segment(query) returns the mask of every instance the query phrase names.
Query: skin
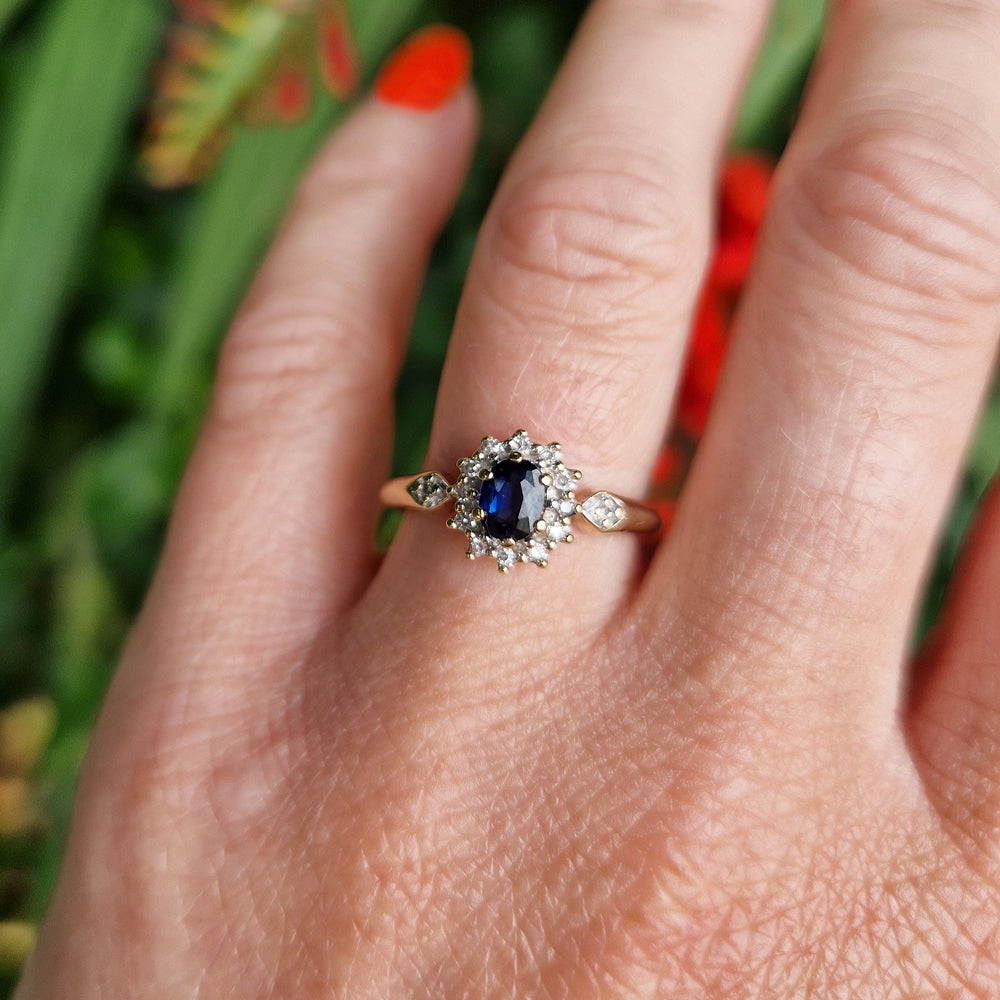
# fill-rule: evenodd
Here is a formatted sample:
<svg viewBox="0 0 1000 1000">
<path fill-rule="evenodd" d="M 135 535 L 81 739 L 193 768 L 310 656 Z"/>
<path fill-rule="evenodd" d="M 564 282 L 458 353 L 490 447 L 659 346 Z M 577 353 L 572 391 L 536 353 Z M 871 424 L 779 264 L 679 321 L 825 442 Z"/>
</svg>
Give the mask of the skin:
<svg viewBox="0 0 1000 1000">
<path fill-rule="evenodd" d="M 520 566 L 507 577 L 467 560 L 440 515 L 410 514 L 380 567 L 368 546 L 391 437 L 391 390 L 428 247 L 453 202 L 473 140 L 475 103 L 467 90 L 431 114 L 367 101 L 314 165 L 223 350 L 214 400 L 179 497 L 162 562 L 117 674 L 85 765 L 64 873 L 17 1000 L 205 997 L 386 998 L 1000 998 L 1000 498 L 988 500 L 959 572 L 945 619 L 914 669 L 908 658 L 908 627 L 997 347 L 1000 289 L 1000 4 L 986 0 L 844 0 L 837 6 L 794 138 L 783 161 L 714 411 L 671 534 L 647 567 L 632 536 L 581 537 L 543 572 Z M 663 432 L 711 232 L 713 178 L 740 83 L 766 12 L 758 0 L 596 0 L 549 98 L 509 169 L 481 233 L 444 373 L 427 467 L 447 470 L 486 433 L 556 439 L 590 486 L 641 495 Z"/>
</svg>

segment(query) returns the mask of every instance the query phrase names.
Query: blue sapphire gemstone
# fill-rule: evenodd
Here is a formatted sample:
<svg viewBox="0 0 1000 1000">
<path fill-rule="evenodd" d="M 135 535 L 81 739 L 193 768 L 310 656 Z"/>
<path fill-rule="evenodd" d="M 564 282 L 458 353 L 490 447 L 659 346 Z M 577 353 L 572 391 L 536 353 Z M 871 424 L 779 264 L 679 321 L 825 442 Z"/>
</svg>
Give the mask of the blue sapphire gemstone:
<svg viewBox="0 0 1000 1000">
<path fill-rule="evenodd" d="M 479 494 L 479 504 L 485 515 L 483 522 L 486 534 L 497 539 L 526 539 L 533 533 L 536 522 L 542 518 L 546 497 L 546 488 L 540 481 L 542 474 L 537 466 L 529 462 L 508 459 L 495 464 L 492 469 L 493 478 L 482 483 Z"/>
</svg>

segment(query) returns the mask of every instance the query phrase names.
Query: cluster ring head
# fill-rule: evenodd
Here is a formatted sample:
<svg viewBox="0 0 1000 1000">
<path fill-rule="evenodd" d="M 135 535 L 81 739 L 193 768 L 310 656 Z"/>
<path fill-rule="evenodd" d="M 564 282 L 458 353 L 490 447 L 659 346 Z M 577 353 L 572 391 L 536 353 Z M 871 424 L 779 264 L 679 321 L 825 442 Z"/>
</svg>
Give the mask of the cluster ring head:
<svg viewBox="0 0 1000 1000">
<path fill-rule="evenodd" d="M 466 554 L 472 560 L 486 555 L 495 559 L 501 572 L 507 572 L 518 562 L 532 563 L 542 568 L 547 566 L 550 553 L 557 545 L 572 542 L 571 519 L 579 510 L 574 490 L 581 473 L 563 465 L 559 443 L 539 444 L 530 439 L 524 430 L 519 430 L 504 440 L 485 436 L 475 454 L 458 461 L 459 477 L 450 490 L 455 499 L 455 510 L 447 525 L 464 532 L 469 542 Z"/>
</svg>

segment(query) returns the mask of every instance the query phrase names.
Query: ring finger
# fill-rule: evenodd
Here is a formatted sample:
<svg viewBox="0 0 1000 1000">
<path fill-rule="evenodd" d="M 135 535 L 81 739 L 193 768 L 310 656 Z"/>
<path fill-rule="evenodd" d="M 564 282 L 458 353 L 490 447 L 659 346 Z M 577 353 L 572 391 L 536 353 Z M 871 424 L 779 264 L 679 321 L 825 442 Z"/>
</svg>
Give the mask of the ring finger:
<svg viewBox="0 0 1000 1000">
<path fill-rule="evenodd" d="M 598 0 L 592 7 L 544 107 L 511 164 L 484 225 L 470 271 L 442 381 L 428 465 L 444 471 L 488 434 L 503 438 L 522 426 L 536 442 L 561 441 L 566 462 L 585 471 L 584 487 L 641 494 L 663 434 L 687 328 L 708 245 L 714 172 L 738 90 L 765 12 L 765 0 L 671 4 L 649 0 Z M 552 563 L 548 581 L 531 580 L 532 600 L 572 572 L 575 599 L 594 608 L 609 607 L 623 591 L 632 568 L 627 536 L 593 539 Z M 461 541 L 442 531 L 440 521 L 418 517 L 406 523 L 389 558 L 385 579 L 409 582 L 413 565 L 430 558 L 442 589 L 451 575 L 473 573 L 487 593 L 510 585 L 464 565 Z"/>
</svg>

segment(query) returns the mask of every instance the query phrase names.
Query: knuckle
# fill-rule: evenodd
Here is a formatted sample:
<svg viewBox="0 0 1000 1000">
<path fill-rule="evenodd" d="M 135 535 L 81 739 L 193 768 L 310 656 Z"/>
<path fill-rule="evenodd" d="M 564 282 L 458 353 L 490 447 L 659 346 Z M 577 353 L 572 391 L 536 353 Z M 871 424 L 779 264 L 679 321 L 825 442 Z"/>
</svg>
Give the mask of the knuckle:
<svg viewBox="0 0 1000 1000">
<path fill-rule="evenodd" d="M 366 213 L 400 200 L 412 186 L 412 166 L 402 158 L 402 151 L 393 144 L 383 144 L 376 152 L 376 156 L 336 156 L 322 157 L 306 174 L 296 190 L 294 212 L 332 214 L 339 218 L 362 212 Z"/>
<path fill-rule="evenodd" d="M 315 289 L 289 287 L 279 299 L 250 304 L 235 323 L 220 352 L 211 417 L 221 426 L 241 427 L 258 425 L 261 419 L 291 425 L 312 422 L 335 409 L 349 397 L 369 398 L 386 391 L 394 364 L 393 352 L 382 338 L 365 335 L 364 316 L 345 301 L 333 307 L 327 297 L 317 302 Z"/>
<path fill-rule="evenodd" d="M 306 214 L 334 210 L 339 217 L 353 213 L 384 209 L 385 205 L 407 200 L 413 190 L 417 164 L 410 143 L 375 141 L 370 131 L 363 128 L 359 133 L 357 120 L 350 120 L 337 130 L 325 148 L 314 160 L 298 185 L 293 212 L 300 211 Z"/>
<path fill-rule="evenodd" d="M 294 269 L 281 251 L 266 263 L 220 350 L 212 414 L 220 423 L 241 427 L 260 413 L 268 420 L 302 421 L 327 411 L 346 397 L 386 393 L 395 373 L 395 364 L 400 348 L 392 338 L 371 335 L 379 326 L 385 303 L 367 300 L 363 283 L 332 279 L 307 257 Z M 370 156 L 322 155 L 299 185 L 290 217 L 311 220 L 312 229 L 338 239 L 338 233 L 371 232 L 388 216 L 404 214 L 412 169 L 395 145 L 384 144 Z M 345 255 L 344 266 L 359 269 L 357 262 Z"/>
<path fill-rule="evenodd" d="M 202 811 L 225 836 L 235 836 L 241 830 L 267 818 L 276 798 L 290 793 L 292 779 L 304 751 L 290 712 L 261 711 L 256 700 L 264 688 L 236 693 L 225 699 L 225 708 L 212 702 L 219 689 L 192 692 L 179 683 L 160 687 L 156 712 L 142 710 L 140 716 L 145 724 L 140 738 L 129 741 L 129 752 L 115 761 L 114 792 L 130 819 L 130 831 L 139 838 L 147 838 L 181 809 Z"/>
<path fill-rule="evenodd" d="M 779 178 L 775 202 L 784 204 L 794 239 L 801 242 L 796 255 L 800 260 L 828 262 L 830 258 L 847 268 L 863 298 L 881 302 L 899 312 L 940 321 L 967 318 L 970 306 L 995 304 L 1000 298 L 1000 200 L 996 167 L 983 154 L 966 144 L 947 145 L 930 136 L 932 129 L 924 115 L 894 115 L 891 121 L 862 127 L 846 133 L 835 144 Z"/>
<path fill-rule="evenodd" d="M 600 148 L 579 142 L 558 154 L 559 165 L 536 165 L 500 195 L 489 220 L 475 272 L 476 296 L 468 296 L 469 308 L 516 331 L 532 330 L 526 349 L 499 361 L 506 382 L 519 386 L 526 373 L 552 368 L 560 372 L 561 392 L 537 418 L 564 439 L 599 444 L 622 436 L 620 407 L 623 387 L 648 382 L 650 372 L 666 364 L 671 347 L 669 332 L 683 330 L 707 253 L 707 208 L 703 214 L 670 181 L 671 171 L 661 158 L 633 143 L 630 150 Z"/>
<path fill-rule="evenodd" d="M 670 185 L 661 161 L 651 154 L 582 144 L 561 153 L 559 167 L 543 164 L 533 168 L 502 195 L 492 225 L 492 270 L 505 286 L 527 291 L 529 299 L 558 301 L 571 293 L 583 308 L 608 305 L 664 282 L 677 282 L 687 288 L 695 285 L 705 252 L 689 208 Z"/>
</svg>

